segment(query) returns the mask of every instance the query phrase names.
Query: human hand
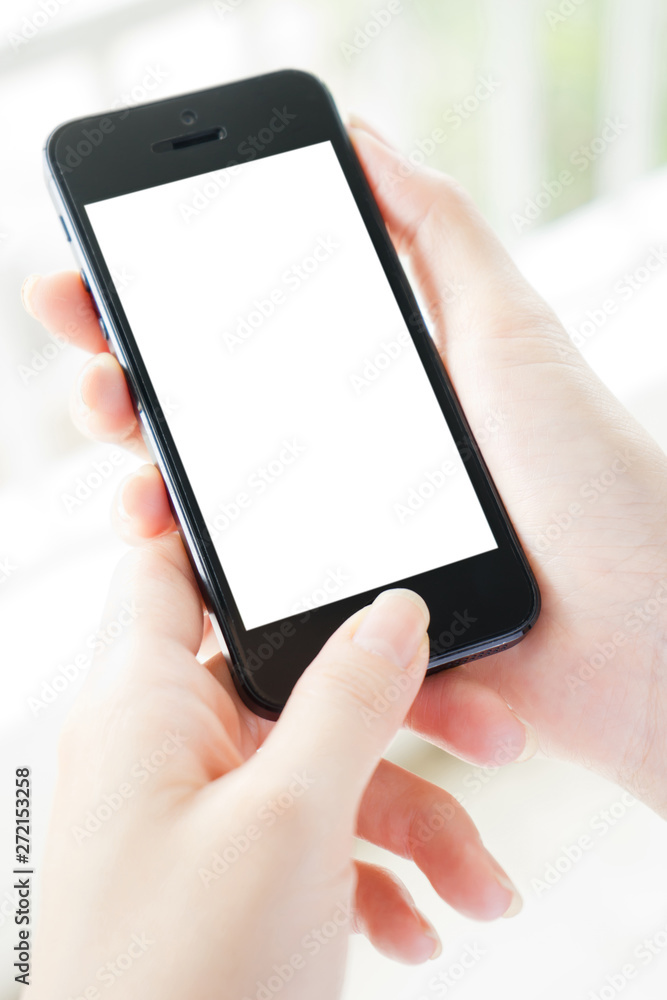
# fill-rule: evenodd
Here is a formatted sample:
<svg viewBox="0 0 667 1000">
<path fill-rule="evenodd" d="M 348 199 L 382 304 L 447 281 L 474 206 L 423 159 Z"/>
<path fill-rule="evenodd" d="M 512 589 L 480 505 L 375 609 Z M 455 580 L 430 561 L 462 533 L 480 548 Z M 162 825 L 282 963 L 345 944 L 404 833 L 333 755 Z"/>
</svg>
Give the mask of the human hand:
<svg viewBox="0 0 667 1000">
<path fill-rule="evenodd" d="M 508 761 L 497 754 L 504 741 L 524 746 L 520 723 L 507 706 L 529 725 L 527 739 L 547 754 L 582 764 L 619 783 L 667 817 L 667 718 L 665 629 L 667 613 L 667 457 L 593 373 L 551 310 L 527 283 L 457 182 L 433 170 L 416 169 L 357 118 L 350 133 L 398 252 L 408 256 L 433 324 L 435 339 L 474 432 L 479 433 L 483 455 L 536 574 L 542 595 L 541 618 L 525 640 L 514 648 L 427 679 L 407 720 L 412 729 L 461 757 L 480 763 Z"/>
<path fill-rule="evenodd" d="M 588 367 L 549 308 L 526 283 L 460 186 L 441 174 L 413 167 L 366 126 L 350 132 L 396 246 L 409 257 L 433 322 L 435 338 L 474 431 L 483 432 L 482 451 L 536 573 L 542 594 L 542 613 L 537 625 L 523 642 L 512 649 L 427 679 L 407 723 L 427 738 L 466 759 L 482 764 L 503 762 L 536 750 L 586 765 L 615 780 L 662 813 L 667 814 L 664 768 L 667 722 L 664 694 L 667 528 L 665 456 Z M 29 297 L 48 326 L 99 354 L 84 370 L 80 383 L 90 407 L 82 412 L 80 391 L 74 394 L 75 421 L 90 435 L 142 447 L 133 409 L 118 364 L 106 352 L 89 300 L 75 275 L 41 280 Z M 163 485 L 155 469 L 125 483 L 123 498 L 128 517 L 118 526 L 131 541 L 174 529 Z"/>
<path fill-rule="evenodd" d="M 439 952 L 439 938 L 396 878 L 382 868 L 352 861 L 355 826 L 361 835 L 398 854 L 412 856 L 444 898 L 472 916 L 491 918 L 516 905 L 508 879 L 486 852 L 470 819 L 447 793 L 381 759 L 422 683 L 428 658 L 428 611 L 422 599 L 407 591 L 389 591 L 340 627 L 298 682 L 278 723 L 261 721 L 241 703 L 220 653 L 204 665 L 197 657 L 203 630 L 202 602 L 179 536 L 170 534 L 130 551 L 116 572 L 101 627 L 120 619 L 120 607 L 135 606 L 135 618 L 94 662 L 61 737 L 58 786 L 43 868 L 43 895 L 30 996 L 102 998 L 101 987 L 114 986 L 117 997 L 254 997 L 279 991 L 285 999 L 339 996 L 350 925 L 364 931 L 383 952 L 408 962 L 423 961 Z M 391 689 L 384 713 L 367 710 Z"/>
<path fill-rule="evenodd" d="M 587 366 L 550 309 L 527 284 L 459 185 L 439 173 L 415 168 L 365 126 L 350 132 L 395 244 L 410 260 L 433 322 L 435 338 L 474 431 L 482 438 L 482 451 L 536 573 L 543 597 L 540 621 L 523 642 L 512 649 L 427 679 L 407 723 L 427 738 L 475 764 L 501 763 L 536 750 L 586 765 L 615 780 L 665 815 L 666 710 L 661 681 L 664 671 L 667 532 L 665 456 Z M 100 335 L 90 301 L 75 274 L 40 280 L 27 296 L 50 330 L 62 333 L 97 355 L 84 369 L 73 403 L 75 422 L 89 435 L 143 447 L 123 376 Z M 174 529 L 164 487 L 155 469 L 125 483 L 122 502 L 128 515 L 118 526 L 130 542 Z M 90 405 L 83 412 L 80 389 Z"/>
</svg>

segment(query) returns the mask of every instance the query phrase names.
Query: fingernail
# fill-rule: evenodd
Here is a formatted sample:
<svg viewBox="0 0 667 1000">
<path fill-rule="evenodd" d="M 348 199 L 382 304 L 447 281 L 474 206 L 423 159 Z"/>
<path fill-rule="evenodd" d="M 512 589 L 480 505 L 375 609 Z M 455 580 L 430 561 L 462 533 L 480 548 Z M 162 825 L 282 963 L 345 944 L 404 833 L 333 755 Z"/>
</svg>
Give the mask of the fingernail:
<svg viewBox="0 0 667 1000">
<path fill-rule="evenodd" d="M 433 941 L 434 945 L 433 951 L 429 957 L 429 960 L 436 960 L 442 953 L 442 944 L 440 939 L 434 929 L 430 931 L 425 931 L 425 936 Z"/>
<path fill-rule="evenodd" d="M 510 709 L 523 728 L 525 733 L 525 743 L 520 755 L 512 762 L 517 763 L 525 761 L 534 757 L 538 750 L 539 746 L 536 733 L 532 726 L 519 717 L 514 711 Z"/>
<path fill-rule="evenodd" d="M 347 122 L 350 127 L 360 128 L 366 131 L 368 130 L 368 123 L 360 116 L 355 112 L 349 112 L 347 115 Z"/>
<path fill-rule="evenodd" d="M 119 516 L 123 521 L 128 522 L 132 519 L 132 515 L 129 514 L 125 503 L 126 492 L 131 482 L 136 482 L 142 478 L 150 478 L 156 473 L 155 465 L 146 464 L 128 476 L 121 484 L 118 500 L 117 508 Z"/>
<path fill-rule="evenodd" d="M 413 905 L 412 910 L 422 929 L 424 943 L 429 940 L 431 943 L 430 951 L 422 953 L 421 961 L 428 960 L 436 960 L 442 953 L 442 945 L 441 940 L 435 928 L 427 918 Z"/>
<path fill-rule="evenodd" d="M 21 288 L 21 298 L 23 306 L 27 313 L 34 319 L 39 319 L 35 312 L 30 299 L 32 293 L 36 285 L 42 276 L 35 273 L 28 276 L 24 281 Z"/>
<path fill-rule="evenodd" d="M 372 126 L 361 116 L 354 112 L 347 113 L 347 123 L 349 127 L 360 129 L 364 131 L 393 151 L 398 152 L 396 146 L 385 138 L 376 128 Z"/>
<path fill-rule="evenodd" d="M 125 390 L 122 380 L 117 378 L 117 373 L 113 370 L 114 364 L 113 356 L 107 353 L 100 353 L 92 359 L 80 374 L 78 382 L 78 397 L 80 405 L 80 412 L 84 420 L 93 409 L 97 414 L 106 415 L 116 415 L 119 405 L 122 405 Z M 94 381 L 95 390 L 92 400 L 90 396 L 90 384 Z"/>
<path fill-rule="evenodd" d="M 498 875 L 498 881 L 501 886 L 512 893 L 512 899 L 509 906 L 501 916 L 506 919 L 513 917 L 519 913 L 523 907 L 523 901 L 521 896 L 516 888 L 508 877 L 504 875 Z"/>
<path fill-rule="evenodd" d="M 85 420 L 90 416 L 91 410 L 91 403 L 90 399 L 86 398 L 86 393 L 89 389 L 88 381 L 93 371 L 99 364 L 103 364 L 106 355 L 99 354 L 94 358 L 81 370 L 76 384 L 77 390 L 77 408 L 81 417 Z M 95 401 L 95 409 L 103 411 L 102 398 L 98 393 L 98 397 Z"/>
<path fill-rule="evenodd" d="M 510 918 L 518 914 L 521 910 L 523 906 L 523 900 L 515 885 L 493 857 L 489 855 L 495 875 L 496 882 L 505 890 L 512 894 L 511 900 L 505 911 L 500 914 L 503 918 Z"/>
<path fill-rule="evenodd" d="M 486 868 L 488 875 L 503 892 L 500 896 L 495 892 L 488 896 L 483 919 L 511 918 L 521 911 L 523 904 L 521 895 L 507 874 L 490 852 L 484 846 L 480 845 L 483 854 L 479 856 L 476 865 L 477 869 Z M 507 894 L 510 894 L 509 901 Z"/>
<path fill-rule="evenodd" d="M 124 504 L 124 496 L 125 490 L 129 482 L 132 477 L 128 477 L 128 479 L 122 484 L 119 496 L 117 511 L 120 519 L 125 522 L 129 522 L 131 519 Z"/>
<path fill-rule="evenodd" d="M 353 641 L 365 649 L 386 659 L 402 669 L 407 668 L 414 658 L 424 638 L 430 617 L 427 605 L 420 596 L 410 590 L 396 589 L 381 593 L 371 606 L 356 632 Z"/>
<path fill-rule="evenodd" d="M 76 385 L 77 389 L 76 396 L 76 405 L 79 416 L 83 419 L 87 419 L 91 412 L 90 406 L 86 403 L 85 396 L 85 385 L 90 368 L 90 364 L 83 368 L 78 377 Z"/>
</svg>

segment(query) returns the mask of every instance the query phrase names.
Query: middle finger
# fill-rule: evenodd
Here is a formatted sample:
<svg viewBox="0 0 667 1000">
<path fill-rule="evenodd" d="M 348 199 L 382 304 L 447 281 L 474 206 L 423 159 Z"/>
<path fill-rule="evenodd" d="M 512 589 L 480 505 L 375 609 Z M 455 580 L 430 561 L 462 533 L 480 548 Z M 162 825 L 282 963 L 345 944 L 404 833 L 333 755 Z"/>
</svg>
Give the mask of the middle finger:
<svg viewBox="0 0 667 1000">
<path fill-rule="evenodd" d="M 401 857 L 413 860 L 424 873 L 440 896 L 463 915 L 479 920 L 490 920 L 519 913 L 522 898 L 505 872 L 484 846 L 475 825 L 458 801 L 442 789 L 386 760 L 382 760 L 375 772 L 364 795 L 359 813 L 357 834 L 361 837 Z"/>
</svg>

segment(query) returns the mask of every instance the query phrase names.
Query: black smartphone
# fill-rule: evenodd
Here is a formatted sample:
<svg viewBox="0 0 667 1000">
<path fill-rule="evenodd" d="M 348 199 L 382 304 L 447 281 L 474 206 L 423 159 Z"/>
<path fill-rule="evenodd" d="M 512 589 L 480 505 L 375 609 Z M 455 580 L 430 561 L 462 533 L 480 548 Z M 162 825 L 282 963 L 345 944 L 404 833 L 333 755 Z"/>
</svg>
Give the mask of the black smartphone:
<svg viewBox="0 0 667 1000">
<path fill-rule="evenodd" d="M 306 72 L 286 70 L 178 97 L 69 122 L 52 132 L 45 150 L 48 186 L 99 315 L 100 326 L 127 379 L 147 446 L 165 481 L 175 516 L 217 634 L 226 649 L 241 697 L 262 717 L 277 718 L 299 676 L 330 635 L 347 617 L 389 587 L 409 587 L 422 595 L 431 610 L 429 672 L 512 646 L 533 626 L 539 611 L 538 588 L 442 365 L 333 100 L 322 82 Z"/>
</svg>

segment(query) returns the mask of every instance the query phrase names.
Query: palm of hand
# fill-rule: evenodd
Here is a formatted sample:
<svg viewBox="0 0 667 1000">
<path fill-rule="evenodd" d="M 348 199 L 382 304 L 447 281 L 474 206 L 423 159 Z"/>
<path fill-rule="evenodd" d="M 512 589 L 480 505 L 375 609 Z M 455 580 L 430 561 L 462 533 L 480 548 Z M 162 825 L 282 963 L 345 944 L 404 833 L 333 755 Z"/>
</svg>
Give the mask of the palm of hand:
<svg viewBox="0 0 667 1000">
<path fill-rule="evenodd" d="M 447 221 L 432 217 L 417 231 L 409 226 L 409 199 L 382 200 L 379 182 L 380 199 L 399 249 L 409 251 L 421 287 L 432 307 L 436 341 L 474 432 L 481 431 L 483 454 L 538 579 L 543 608 L 536 627 L 519 646 L 456 670 L 498 692 L 536 732 L 543 751 L 593 767 L 664 809 L 667 800 L 650 790 L 653 764 L 665 756 L 653 721 L 660 697 L 667 585 L 667 458 L 595 376 L 545 303 L 528 287 L 488 231 L 474 234 L 475 248 L 461 246 L 466 234 L 451 235 L 452 217 L 476 212 L 457 189 L 440 189 L 440 199 L 447 201 Z M 443 717 L 451 678 L 445 673 L 427 681 L 410 718 L 415 728 L 437 739 L 448 729 Z M 446 275 L 433 273 L 432 260 L 447 260 Z M 495 260 L 496 281 L 484 272 L 488 257 Z M 469 706 L 474 718 L 474 697 Z"/>
</svg>

